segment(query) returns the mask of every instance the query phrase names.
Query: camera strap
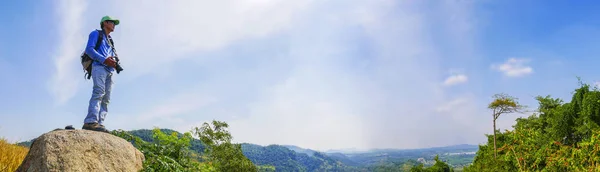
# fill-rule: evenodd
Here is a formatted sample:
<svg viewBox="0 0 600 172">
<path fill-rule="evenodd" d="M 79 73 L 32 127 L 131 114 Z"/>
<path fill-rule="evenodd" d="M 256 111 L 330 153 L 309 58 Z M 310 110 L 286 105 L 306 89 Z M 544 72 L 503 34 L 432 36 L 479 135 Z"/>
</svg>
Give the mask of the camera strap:
<svg viewBox="0 0 600 172">
<path fill-rule="evenodd" d="M 111 36 L 110 35 L 106 35 L 108 40 L 109 40 L 108 43 L 112 50 L 114 54 L 114 56 L 117 56 L 116 51 L 114 46 L 114 42 Z"/>
</svg>

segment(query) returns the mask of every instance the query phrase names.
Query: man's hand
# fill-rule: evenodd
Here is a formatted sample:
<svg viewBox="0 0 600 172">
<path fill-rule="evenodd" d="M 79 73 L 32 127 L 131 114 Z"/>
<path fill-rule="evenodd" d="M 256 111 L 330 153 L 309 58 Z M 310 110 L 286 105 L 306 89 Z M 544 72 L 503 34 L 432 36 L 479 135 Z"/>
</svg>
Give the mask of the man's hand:
<svg viewBox="0 0 600 172">
<path fill-rule="evenodd" d="M 106 61 L 105 59 L 104 64 L 106 64 L 106 65 L 111 67 L 116 68 L 116 62 L 111 55 L 110 57 L 106 58 Z"/>
</svg>

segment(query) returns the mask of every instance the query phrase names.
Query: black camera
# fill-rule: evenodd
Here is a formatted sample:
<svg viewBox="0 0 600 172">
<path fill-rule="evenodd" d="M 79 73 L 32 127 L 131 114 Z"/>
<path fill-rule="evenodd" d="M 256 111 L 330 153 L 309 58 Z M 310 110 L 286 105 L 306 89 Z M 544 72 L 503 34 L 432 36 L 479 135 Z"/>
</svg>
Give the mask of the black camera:
<svg viewBox="0 0 600 172">
<path fill-rule="evenodd" d="M 116 68 L 115 68 L 118 75 L 123 69 L 120 64 L 119 59 L 116 55 L 115 58 L 116 64 Z"/>
</svg>

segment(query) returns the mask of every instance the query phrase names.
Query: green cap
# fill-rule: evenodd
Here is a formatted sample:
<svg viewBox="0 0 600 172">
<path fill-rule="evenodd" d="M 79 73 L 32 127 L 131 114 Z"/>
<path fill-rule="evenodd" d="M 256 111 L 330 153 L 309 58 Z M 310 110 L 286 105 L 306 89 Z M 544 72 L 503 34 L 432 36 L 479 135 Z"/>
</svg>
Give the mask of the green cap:
<svg viewBox="0 0 600 172">
<path fill-rule="evenodd" d="M 113 17 L 109 16 L 104 16 L 101 20 L 100 24 L 101 23 L 104 23 L 102 22 L 109 20 L 107 21 L 112 21 L 116 24 L 114 25 L 117 25 L 119 24 L 119 20 Z"/>
</svg>

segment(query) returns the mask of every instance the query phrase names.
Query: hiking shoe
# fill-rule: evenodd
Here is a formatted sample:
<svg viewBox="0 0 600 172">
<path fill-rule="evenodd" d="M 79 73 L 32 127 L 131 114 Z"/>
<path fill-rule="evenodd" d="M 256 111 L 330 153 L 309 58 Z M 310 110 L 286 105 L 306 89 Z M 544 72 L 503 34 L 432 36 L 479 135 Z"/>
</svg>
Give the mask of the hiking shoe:
<svg viewBox="0 0 600 172">
<path fill-rule="evenodd" d="M 110 130 L 106 129 L 106 127 L 104 125 L 100 124 L 99 125 L 100 127 L 105 128 L 106 132 L 110 132 Z"/>
<path fill-rule="evenodd" d="M 85 123 L 82 128 L 82 129 L 96 131 L 108 133 L 110 132 L 102 126 L 97 123 Z"/>
</svg>

